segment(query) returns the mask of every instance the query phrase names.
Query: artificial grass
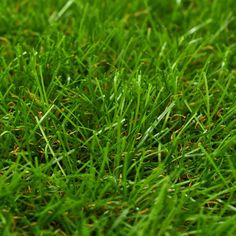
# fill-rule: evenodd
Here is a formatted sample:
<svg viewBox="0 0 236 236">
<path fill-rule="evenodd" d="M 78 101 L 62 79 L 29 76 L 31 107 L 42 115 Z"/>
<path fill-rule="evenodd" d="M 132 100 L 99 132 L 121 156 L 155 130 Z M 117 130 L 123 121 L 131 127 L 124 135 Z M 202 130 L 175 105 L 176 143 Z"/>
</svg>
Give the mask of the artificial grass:
<svg viewBox="0 0 236 236">
<path fill-rule="evenodd" d="M 235 96 L 236 62 L 235 51 L 236 33 L 235 14 L 236 4 L 234 0 L 172 1 L 115 1 L 44 0 L 34 1 L 1 0 L 0 5 L 0 185 L 0 231 L 2 236 L 13 235 L 236 235 L 236 205 L 235 190 L 236 168 L 235 164 L 236 128 L 235 113 L 236 109 Z"/>
</svg>

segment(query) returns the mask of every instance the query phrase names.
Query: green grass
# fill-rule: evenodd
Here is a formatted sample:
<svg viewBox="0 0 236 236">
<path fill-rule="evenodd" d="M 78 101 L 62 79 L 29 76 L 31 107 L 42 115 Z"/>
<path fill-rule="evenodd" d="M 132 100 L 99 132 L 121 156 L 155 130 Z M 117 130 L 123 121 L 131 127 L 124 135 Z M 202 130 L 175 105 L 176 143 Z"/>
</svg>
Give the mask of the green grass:
<svg viewBox="0 0 236 236">
<path fill-rule="evenodd" d="M 158 1 L 94 0 L 87 1 L 71 0 L 45 0 L 31 1 L 1 0 L 0 6 L 0 236 L 17 235 L 77 235 L 81 236 L 92 235 L 167 235 L 236 235 L 236 97 L 236 0 L 230 0 Z"/>
</svg>

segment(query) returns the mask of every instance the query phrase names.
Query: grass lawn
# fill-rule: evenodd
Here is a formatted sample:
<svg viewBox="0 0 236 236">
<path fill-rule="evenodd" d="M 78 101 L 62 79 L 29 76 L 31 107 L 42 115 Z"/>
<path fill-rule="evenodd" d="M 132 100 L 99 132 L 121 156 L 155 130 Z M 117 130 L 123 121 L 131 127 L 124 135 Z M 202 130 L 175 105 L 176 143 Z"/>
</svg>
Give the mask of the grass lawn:
<svg viewBox="0 0 236 236">
<path fill-rule="evenodd" d="M 86 1 L 74 0 L 0 0 L 0 236 L 38 235 L 43 236 L 57 235 L 61 236 L 118 235 L 128 236 L 185 235 L 236 235 L 236 43 L 236 0 L 142 0 L 90 0 Z"/>
</svg>

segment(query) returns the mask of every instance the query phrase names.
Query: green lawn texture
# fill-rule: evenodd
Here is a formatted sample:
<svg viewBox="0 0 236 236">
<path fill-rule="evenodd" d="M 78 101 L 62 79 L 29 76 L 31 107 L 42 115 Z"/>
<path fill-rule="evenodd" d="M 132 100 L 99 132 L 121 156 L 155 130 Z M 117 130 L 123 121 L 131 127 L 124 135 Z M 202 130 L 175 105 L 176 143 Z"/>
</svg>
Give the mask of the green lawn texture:
<svg viewBox="0 0 236 236">
<path fill-rule="evenodd" d="M 77 236 L 100 235 L 148 236 L 165 235 L 236 235 L 236 44 L 236 0 L 155 0 L 90 0 L 86 1 L 74 0 L 0 0 L 0 232 L 0 236 L 43 235 Z"/>
</svg>

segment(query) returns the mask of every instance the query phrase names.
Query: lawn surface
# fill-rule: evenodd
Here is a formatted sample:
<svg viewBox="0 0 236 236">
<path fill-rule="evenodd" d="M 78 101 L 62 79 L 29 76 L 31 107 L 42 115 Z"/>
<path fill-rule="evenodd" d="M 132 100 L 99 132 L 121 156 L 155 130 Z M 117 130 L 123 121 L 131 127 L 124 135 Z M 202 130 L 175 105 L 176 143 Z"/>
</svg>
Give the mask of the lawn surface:
<svg viewBox="0 0 236 236">
<path fill-rule="evenodd" d="M 152 236 L 161 235 L 236 235 L 236 37 L 236 0 L 198 0 L 194 1 L 154 0 L 133 1 L 119 0 L 90 0 L 86 1 L 72 0 L 0 0 L 0 236 L 43 235 L 77 236 L 96 235 Z"/>
</svg>

